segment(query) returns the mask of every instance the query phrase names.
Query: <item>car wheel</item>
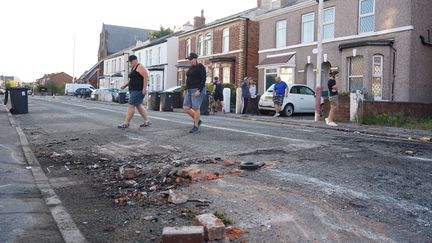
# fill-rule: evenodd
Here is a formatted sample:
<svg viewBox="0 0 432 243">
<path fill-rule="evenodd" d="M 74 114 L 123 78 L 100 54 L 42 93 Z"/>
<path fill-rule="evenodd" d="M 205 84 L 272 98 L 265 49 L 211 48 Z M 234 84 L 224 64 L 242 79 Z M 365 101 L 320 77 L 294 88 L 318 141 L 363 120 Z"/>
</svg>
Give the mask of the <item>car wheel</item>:
<svg viewBox="0 0 432 243">
<path fill-rule="evenodd" d="M 288 104 L 284 107 L 283 111 L 283 114 L 288 117 L 292 116 L 294 112 L 294 108 L 292 104 Z"/>
</svg>

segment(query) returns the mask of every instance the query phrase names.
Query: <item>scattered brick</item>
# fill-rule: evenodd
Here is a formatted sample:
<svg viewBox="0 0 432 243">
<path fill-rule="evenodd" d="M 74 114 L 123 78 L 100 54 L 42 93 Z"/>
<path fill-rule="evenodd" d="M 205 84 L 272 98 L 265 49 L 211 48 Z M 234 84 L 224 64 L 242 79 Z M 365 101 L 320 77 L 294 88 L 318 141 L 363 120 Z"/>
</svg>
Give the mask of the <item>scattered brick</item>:
<svg viewBox="0 0 432 243">
<path fill-rule="evenodd" d="M 162 237 L 162 243 L 200 243 L 204 242 L 204 227 L 202 226 L 184 226 L 182 227 L 165 227 L 163 228 Z"/>
<path fill-rule="evenodd" d="M 223 173 L 226 175 L 230 175 L 241 174 L 242 172 L 242 170 L 238 169 L 237 169 Z"/>
<path fill-rule="evenodd" d="M 235 164 L 236 163 L 228 160 L 225 160 L 223 165 L 226 166 L 231 166 Z"/>
<path fill-rule="evenodd" d="M 129 179 L 127 180 L 133 179 L 137 177 L 137 174 L 135 168 L 124 168 L 124 173 L 123 171 L 124 178 Z"/>
<path fill-rule="evenodd" d="M 227 227 L 226 230 L 226 234 L 229 240 L 232 241 L 237 240 L 241 238 L 243 234 L 243 232 L 240 228 L 234 227 Z"/>
<path fill-rule="evenodd" d="M 216 240 L 220 240 L 225 238 L 225 226 L 221 219 L 217 218 L 214 214 L 203 214 L 195 217 L 195 221 L 196 225 L 203 226 L 204 226 L 204 230 L 206 238 L 210 241 Z"/>
</svg>

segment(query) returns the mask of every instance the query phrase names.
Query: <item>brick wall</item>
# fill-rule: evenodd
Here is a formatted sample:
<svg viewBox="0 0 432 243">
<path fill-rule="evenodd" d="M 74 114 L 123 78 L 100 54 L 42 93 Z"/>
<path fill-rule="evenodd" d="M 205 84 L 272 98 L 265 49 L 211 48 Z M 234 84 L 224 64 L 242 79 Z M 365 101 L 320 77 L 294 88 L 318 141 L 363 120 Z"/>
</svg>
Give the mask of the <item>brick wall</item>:
<svg viewBox="0 0 432 243">
<path fill-rule="evenodd" d="M 335 117 L 335 121 L 338 122 L 349 122 L 350 120 L 350 97 L 348 96 L 340 96 L 339 99 L 339 106 L 337 111 L 336 112 Z M 330 108 L 330 104 L 327 97 L 326 99 L 325 97 L 324 106 L 324 117 L 328 117 L 328 115 Z"/>
<path fill-rule="evenodd" d="M 374 101 L 373 101 L 363 101 L 363 116 L 371 115 L 375 115 L 386 114 L 390 115 L 398 113 L 405 116 L 409 116 L 413 118 L 421 118 L 432 117 L 432 104 L 419 103 L 399 102 Z"/>
<path fill-rule="evenodd" d="M 259 22 L 249 21 L 248 24 L 247 57 L 247 76 L 251 77 L 256 80 L 258 80 L 258 70 L 256 67 L 258 64 L 259 60 L 259 56 L 258 52 L 259 48 Z"/>
</svg>

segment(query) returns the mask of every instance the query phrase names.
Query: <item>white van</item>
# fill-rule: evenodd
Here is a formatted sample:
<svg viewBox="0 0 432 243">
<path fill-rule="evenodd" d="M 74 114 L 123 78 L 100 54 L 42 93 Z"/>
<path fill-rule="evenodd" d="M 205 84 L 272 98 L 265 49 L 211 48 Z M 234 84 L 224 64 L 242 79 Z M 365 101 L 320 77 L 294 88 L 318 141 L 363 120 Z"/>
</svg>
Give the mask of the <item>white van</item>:
<svg viewBox="0 0 432 243">
<path fill-rule="evenodd" d="M 92 85 L 88 84 L 80 84 L 66 83 L 65 88 L 65 94 L 68 95 L 73 95 L 75 91 L 79 88 L 88 88 L 94 91 L 95 89 Z"/>
</svg>

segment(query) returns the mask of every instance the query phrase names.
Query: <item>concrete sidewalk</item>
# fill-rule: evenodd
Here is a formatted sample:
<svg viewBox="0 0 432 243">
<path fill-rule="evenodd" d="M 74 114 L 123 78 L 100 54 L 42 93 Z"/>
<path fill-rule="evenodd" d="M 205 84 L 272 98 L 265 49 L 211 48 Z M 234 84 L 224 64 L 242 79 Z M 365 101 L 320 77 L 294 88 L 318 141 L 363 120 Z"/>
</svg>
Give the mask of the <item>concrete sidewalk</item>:
<svg viewBox="0 0 432 243">
<path fill-rule="evenodd" d="M 50 211 L 45 202 L 33 176 L 31 168 L 27 163 L 16 129 L 10 124 L 7 108 L 0 103 L 0 242 L 63 242 L 63 239 L 53 218 Z"/>
</svg>

